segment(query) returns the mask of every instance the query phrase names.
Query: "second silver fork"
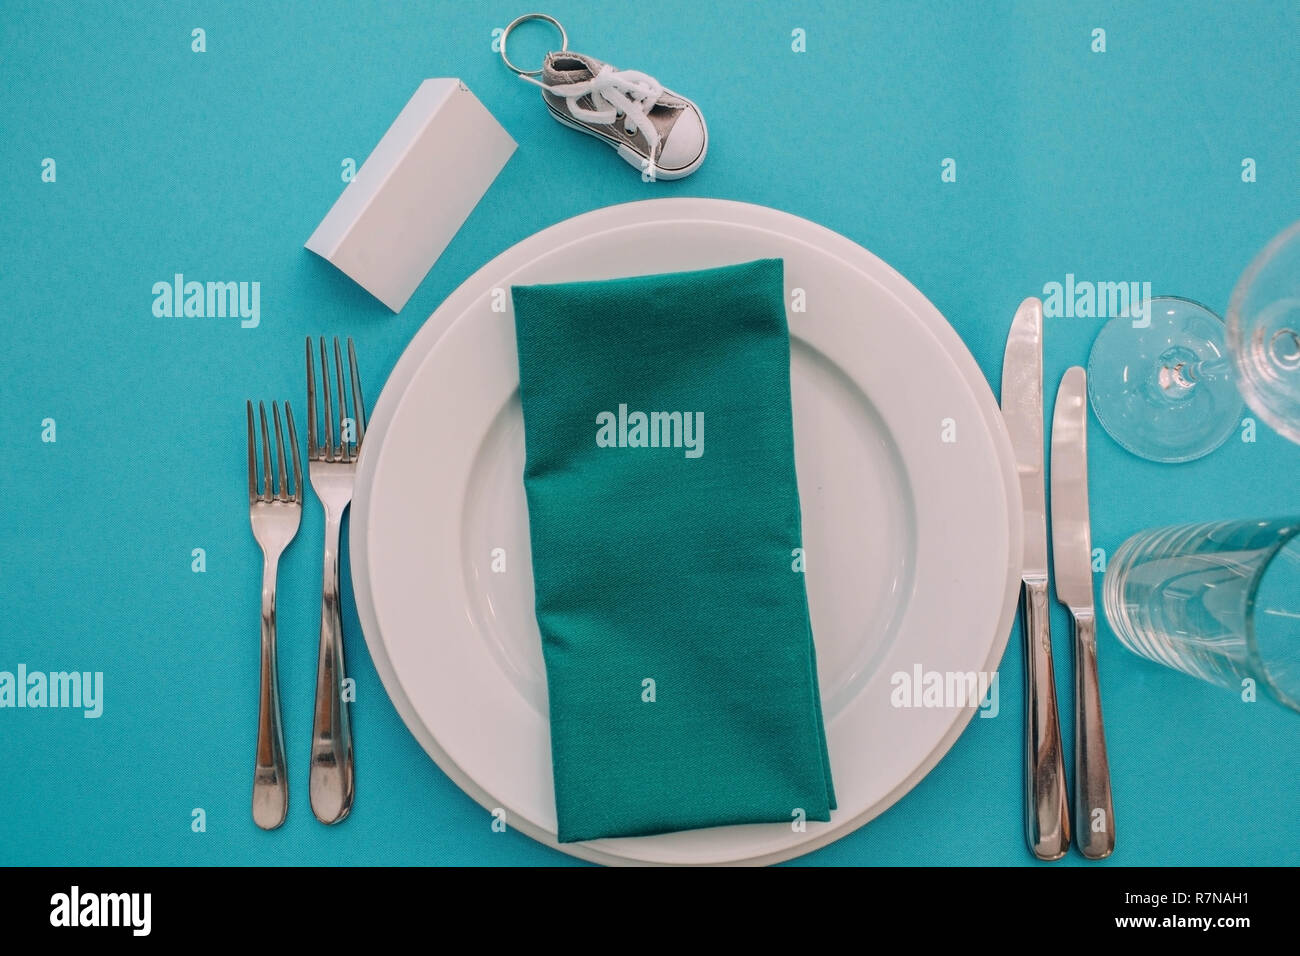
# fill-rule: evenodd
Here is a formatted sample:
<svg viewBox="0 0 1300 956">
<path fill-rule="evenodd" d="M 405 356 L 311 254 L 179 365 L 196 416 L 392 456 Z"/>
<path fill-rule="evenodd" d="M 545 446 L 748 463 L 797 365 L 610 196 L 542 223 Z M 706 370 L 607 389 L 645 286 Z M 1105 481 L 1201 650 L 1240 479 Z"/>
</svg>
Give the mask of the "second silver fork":
<svg viewBox="0 0 1300 956">
<path fill-rule="evenodd" d="M 354 757 L 348 708 L 342 692 L 345 673 L 342 625 L 339 598 L 339 550 L 342 518 L 352 498 L 357 459 L 365 432 L 365 410 L 352 338 L 347 340 L 349 378 L 352 395 L 351 416 L 344 384 L 343 360 L 338 337 L 333 340 L 337 408 L 332 402 L 330 365 L 324 337 L 319 340 L 323 409 L 318 407 L 312 338 L 306 340 L 309 475 L 311 484 L 325 511 L 325 533 L 321 623 L 310 773 L 310 799 L 314 815 L 325 824 L 337 823 L 348 815 L 354 798 Z"/>
</svg>

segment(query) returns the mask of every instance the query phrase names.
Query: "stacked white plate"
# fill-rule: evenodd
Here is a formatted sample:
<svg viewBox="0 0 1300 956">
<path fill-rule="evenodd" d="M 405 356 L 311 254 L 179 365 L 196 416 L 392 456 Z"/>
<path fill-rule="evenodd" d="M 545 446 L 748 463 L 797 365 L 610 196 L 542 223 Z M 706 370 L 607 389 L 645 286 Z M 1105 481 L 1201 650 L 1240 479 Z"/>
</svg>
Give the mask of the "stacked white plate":
<svg viewBox="0 0 1300 956">
<path fill-rule="evenodd" d="M 812 223 L 772 209 L 727 201 L 685 198 L 644 201 L 601 209 L 550 227 L 507 250 L 468 279 L 426 322 L 398 363 L 375 408 L 361 458 L 351 520 L 352 573 L 357 606 L 372 658 L 400 715 L 440 768 L 488 811 L 504 810 L 507 824 L 567 853 L 601 863 L 762 864 L 791 858 L 837 839 L 889 808 L 937 764 L 969 721 L 978 702 L 949 699 L 918 707 L 902 692 L 917 674 L 970 675 L 996 670 L 1013 620 L 1019 585 L 1020 501 L 1011 449 L 995 400 L 972 356 L 939 312 L 901 276 L 857 244 Z M 701 269 L 769 257 L 784 259 L 790 324 L 794 427 L 809 598 L 838 809 L 830 822 L 751 825 L 561 845 L 556 842 L 545 675 L 535 614 L 523 472 L 524 444 L 510 286 Z M 699 322 L 726 320 L 701 311 Z"/>
</svg>

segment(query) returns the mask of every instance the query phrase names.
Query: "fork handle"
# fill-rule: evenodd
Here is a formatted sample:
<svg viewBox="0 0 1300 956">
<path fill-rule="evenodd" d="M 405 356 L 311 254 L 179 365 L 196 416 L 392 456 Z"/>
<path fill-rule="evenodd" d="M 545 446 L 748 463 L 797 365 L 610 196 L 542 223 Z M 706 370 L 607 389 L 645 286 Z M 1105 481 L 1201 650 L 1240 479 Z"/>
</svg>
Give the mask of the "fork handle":
<svg viewBox="0 0 1300 956">
<path fill-rule="evenodd" d="M 339 596 L 339 550 L 341 514 L 327 512 L 326 519 L 320 639 L 316 688 L 310 773 L 310 798 L 313 811 L 318 820 L 326 824 L 338 823 L 347 816 L 352 806 L 354 790 L 354 768 L 352 738 L 347 704 L 343 699 L 344 656 Z"/>
<path fill-rule="evenodd" d="M 252 800 L 252 814 L 256 824 L 267 831 L 282 825 L 287 813 L 288 799 L 287 774 L 279 698 L 276 647 L 276 587 L 277 557 L 264 555 L 263 583 L 262 588 L 259 711 L 256 758 Z"/>
</svg>

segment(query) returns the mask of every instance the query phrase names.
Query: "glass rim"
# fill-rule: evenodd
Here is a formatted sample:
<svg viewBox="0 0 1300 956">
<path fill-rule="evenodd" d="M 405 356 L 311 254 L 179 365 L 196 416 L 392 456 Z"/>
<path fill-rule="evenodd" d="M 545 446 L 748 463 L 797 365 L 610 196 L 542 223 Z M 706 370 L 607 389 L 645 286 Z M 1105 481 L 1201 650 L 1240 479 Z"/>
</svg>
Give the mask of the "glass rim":
<svg viewBox="0 0 1300 956">
<path fill-rule="evenodd" d="M 1174 301 L 1186 303 L 1197 307 L 1203 310 L 1221 322 L 1225 321 L 1221 315 L 1203 302 L 1186 296 L 1161 294 L 1153 296 L 1148 299 L 1148 303 L 1153 303 L 1163 301 Z"/>
<path fill-rule="evenodd" d="M 1300 238 L 1300 220 L 1297 220 L 1275 235 L 1253 258 L 1239 277 L 1232 291 L 1224 318 L 1226 329 L 1226 345 L 1232 361 L 1234 377 L 1240 382 L 1250 381 L 1249 369 L 1245 365 L 1244 329 L 1242 315 L 1247 295 L 1259 276 L 1272 262 L 1281 249 Z M 1257 397 L 1253 390 L 1243 390 L 1243 398 L 1252 411 L 1280 435 L 1291 439 L 1288 418 Z"/>
<path fill-rule="evenodd" d="M 1272 260 L 1281 248 L 1300 236 L 1300 220 L 1297 220 L 1272 237 L 1268 242 L 1252 259 L 1235 283 L 1224 318 L 1230 329 L 1230 340 L 1232 336 L 1232 328 L 1236 325 L 1238 339 L 1240 335 L 1240 316 L 1246 293 L 1260 273 Z"/>
</svg>

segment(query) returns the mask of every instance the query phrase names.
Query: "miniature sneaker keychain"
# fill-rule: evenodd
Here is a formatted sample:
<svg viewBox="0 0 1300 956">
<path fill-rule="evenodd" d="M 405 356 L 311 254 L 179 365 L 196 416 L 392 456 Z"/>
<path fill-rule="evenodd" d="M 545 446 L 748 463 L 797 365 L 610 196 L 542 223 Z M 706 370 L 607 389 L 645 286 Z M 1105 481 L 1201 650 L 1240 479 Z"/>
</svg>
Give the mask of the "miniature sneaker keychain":
<svg viewBox="0 0 1300 956">
<path fill-rule="evenodd" d="M 637 71 L 619 70 L 592 57 L 567 50 L 567 32 L 554 17 L 533 12 L 512 20 L 500 37 L 500 52 L 505 65 L 521 78 L 542 88 L 543 101 L 556 121 L 606 142 L 627 162 L 642 172 L 643 181 L 683 178 L 698 169 L 706 156 L 708 137 L 703 117 L 696 103 L 663 87 L 655 78 Z M 553 25 L 561 35 L 561 50 L 547 54 L 540 69 L 527 71 L 510 62 L 506 45 L 509 34 L 522 23 L 540 19 Z"/>
</svg>

